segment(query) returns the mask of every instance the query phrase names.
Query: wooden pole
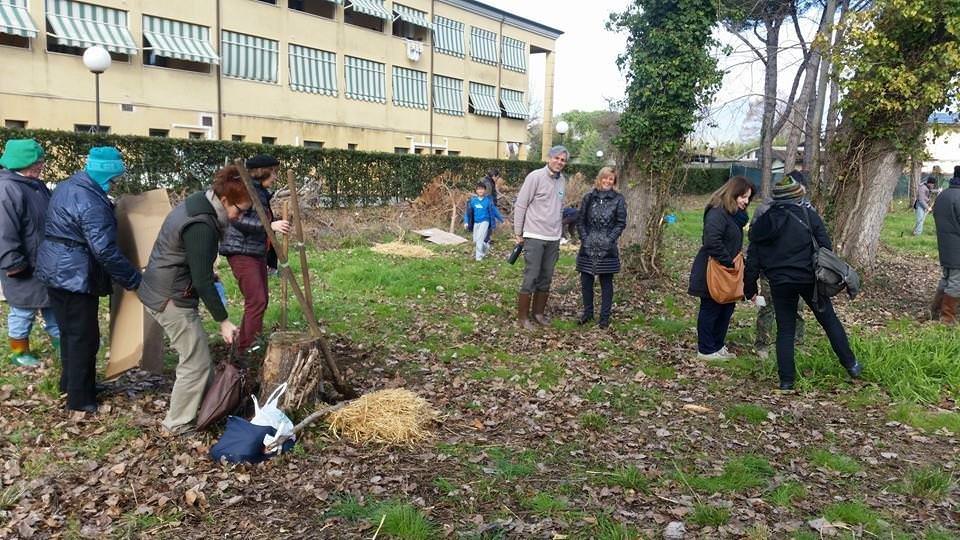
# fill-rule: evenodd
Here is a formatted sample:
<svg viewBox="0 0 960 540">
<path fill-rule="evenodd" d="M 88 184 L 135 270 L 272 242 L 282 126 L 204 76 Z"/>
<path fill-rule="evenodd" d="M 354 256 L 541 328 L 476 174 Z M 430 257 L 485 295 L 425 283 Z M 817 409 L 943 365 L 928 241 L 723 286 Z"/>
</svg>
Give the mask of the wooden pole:
<svg viewBox="0 0 960 540">
<path fill-rule="evenodd" d="M 334 384 L 339 392 L 349 398 L 356 396 L 355 392 L 346 382 L 334 358 L 313 311 L 308 308 L 305 296 L 288 264 L 287 253 L 278 253 L 278 264 L 281 275 L 288 281 L 296 299 L 299 304 L 310 329 L 311 335 L 317 338 L 320 343 L 326 364 L 334 377 Z M 241 158 L 234 161 L 234 162 L 251 198 L 252 204 L 263 225 L 268 238 L 273 245 L 278 245 L 275 234 L 270 226 L 270 221 L 253 185 L 253 181 Z"/>
<path fill-rule="evenodd" d="M 288 322 L 288 296 L 289 298 L 288 284 L 285 279 L 281 279 L 281 298 L 280 321 L 280 326 L 281 330 L 286 330 Z M 282 249 L 284 254 L 289 258 L 289 234 L 285 234 L 283 240 L 283 244 Z M 282 220 L 288 220 L 289 208 L 289 201 L 284 201 L 282 208 Z"/>
<path fill-rule="evenodd" d="M 287 174 L 287 182 L 290 193 L 290 200 L 292 207 L 292 213 L 300 258 L 301 270 L 308 309 L 313 312 L 313 295 L 304 241 L 303 230 L 298 197 L 298 190 L 293 171 L 288 169 Z"/>
</svg>

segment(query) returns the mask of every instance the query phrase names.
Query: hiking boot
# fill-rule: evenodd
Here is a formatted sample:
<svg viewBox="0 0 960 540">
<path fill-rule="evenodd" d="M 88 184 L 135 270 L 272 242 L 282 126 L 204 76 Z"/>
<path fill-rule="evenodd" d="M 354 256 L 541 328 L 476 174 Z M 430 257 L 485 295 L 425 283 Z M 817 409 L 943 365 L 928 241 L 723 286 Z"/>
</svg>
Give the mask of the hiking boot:
<svg viewBox="0 0 960 540">
<path fill-rule="evenodd" d="M 580 326 L 584 325 L 592 321 L 594 317 L 592 313 L 582 313 L 577 320 L 577 325 Z"/>
<path fill-rule="evenodd" d="M 529 316 L 531 301 L 531 295 L 528 293 L 519 293 L 518 298 L 518 322 L 521 327 L 526 330 L 535 330 L 537 326 L 530 321 Z"/>
<path fill-rule="evenodd" d="M 933 299 L 929 307 L 930 320 L 935 321 L 940 320 L 943 304 L 944 296 L 945 294 L 943 290 L 937 290 Z"/>
<path fill-rule="evenodd" d="M 784 394 L 791 394 L 795 393 L 794 383 L 781 382 L 778 388 L 778 392 Z"/>
<path fill-rule="evenodd" d="M 539 291 L 533 294 L 532 317 L 535 322 L 544 326 L 550 326 L 550 319 L 544 315 L 545 309 L 549 295 L 549 291 Z"/>
<path fill-rule="evenodd" d="M 598 322 L 598 327 L 602 329 L 606 329 L 610 326 L 610 322 L 609 318 L 601 317 Z"/>
<path fill-rule="evenodd" d="M 940 319 L 941 322 L 948 325 L 956 324 L 956 317 L 957 303 L 958 299 L 944 293 L 942 301 Z"/>
</svg>

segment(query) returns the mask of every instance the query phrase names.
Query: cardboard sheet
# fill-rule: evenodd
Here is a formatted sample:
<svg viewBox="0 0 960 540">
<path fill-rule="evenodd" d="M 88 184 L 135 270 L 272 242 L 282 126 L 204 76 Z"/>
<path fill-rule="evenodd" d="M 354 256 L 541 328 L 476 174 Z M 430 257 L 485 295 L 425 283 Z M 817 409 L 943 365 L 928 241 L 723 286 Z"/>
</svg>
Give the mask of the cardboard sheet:
<svg viewBox="0 0 960 540">
<path fill-rule="evenodd" d="M 163 330 L 149 315 L 134 292 L 115 286 L 111 301 L 110 340 L 110 355 L 106 369 L 105 378 L 110 379 L 136 367 L 155 373 L 161 373 L 163 365 Z M 118 246 L 127 258 L 138 268 L 142 269 L 146 266 L 155 241 L 164 220 L 172 208 L 165 190 L 160 189 L 123 197 L 117 202 L 116 211 L 118 222 Z"/>
<path fill-rule="evenodd" d="M 456 245 L 467 242 L 468 240 L 458 235 L 454 234 L 435 228 L 429 228 L 431 229 L 418 230 L 412 231 L 424 237 L 427 241 L 441 245 Z"/>
</svg>

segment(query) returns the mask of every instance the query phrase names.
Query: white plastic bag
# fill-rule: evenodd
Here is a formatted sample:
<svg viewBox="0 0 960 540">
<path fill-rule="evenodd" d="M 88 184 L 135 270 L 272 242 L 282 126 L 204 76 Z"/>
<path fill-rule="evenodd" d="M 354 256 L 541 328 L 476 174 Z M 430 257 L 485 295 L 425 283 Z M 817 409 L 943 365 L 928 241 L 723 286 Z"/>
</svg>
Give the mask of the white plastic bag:
<svg viewBox="0 0 960 540">
<path fill-rule="evenodd" d="M 284 412 L 277 407 L 280 398 L 287 388 L 287 383 L 283 383 L 276 388 L 270 395 L 262 407 L 258 403 L 256 396 L 252 396 L 255 408 L 255 414 L 251 421 L 252 424 L 262 426 L 272 427 L 276 429 L 275 435 L 265 435 L 263 441 L 264 447 L 269 447 L 275 441 L 280 438 L 288 438 L 293 439 L 293 433 L 294 425 Z"/>
</svg>

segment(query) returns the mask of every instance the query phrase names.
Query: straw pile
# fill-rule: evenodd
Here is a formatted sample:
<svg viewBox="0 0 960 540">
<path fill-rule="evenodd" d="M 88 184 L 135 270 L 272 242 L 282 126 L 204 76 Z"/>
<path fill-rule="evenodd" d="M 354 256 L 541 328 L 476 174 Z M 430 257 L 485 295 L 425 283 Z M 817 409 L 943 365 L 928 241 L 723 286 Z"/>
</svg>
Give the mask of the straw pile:
<svg viewBox="0 0 960 540">
<path fill-rule="evenodd" d="M 375 244 L 371 249 L 375 252 L 386 255 L 399 256 L 413 258 L 428 258 L 432 257 L 436 254 L 426 247 L 394 241 L 382 244 Z"/>
<path fill-rule="evenodd" d="M 437 418 L 437 411 L 426 401 L 407 389 L 387 389 L 364 395 L 327 417 L 330 431 L 337 437 L 345 437 L 357 443 L 367 443 L 371 442 L 398 445 L 408 445 L 428 439 L 432 436 L 428 425 Z"/>
</svg>

